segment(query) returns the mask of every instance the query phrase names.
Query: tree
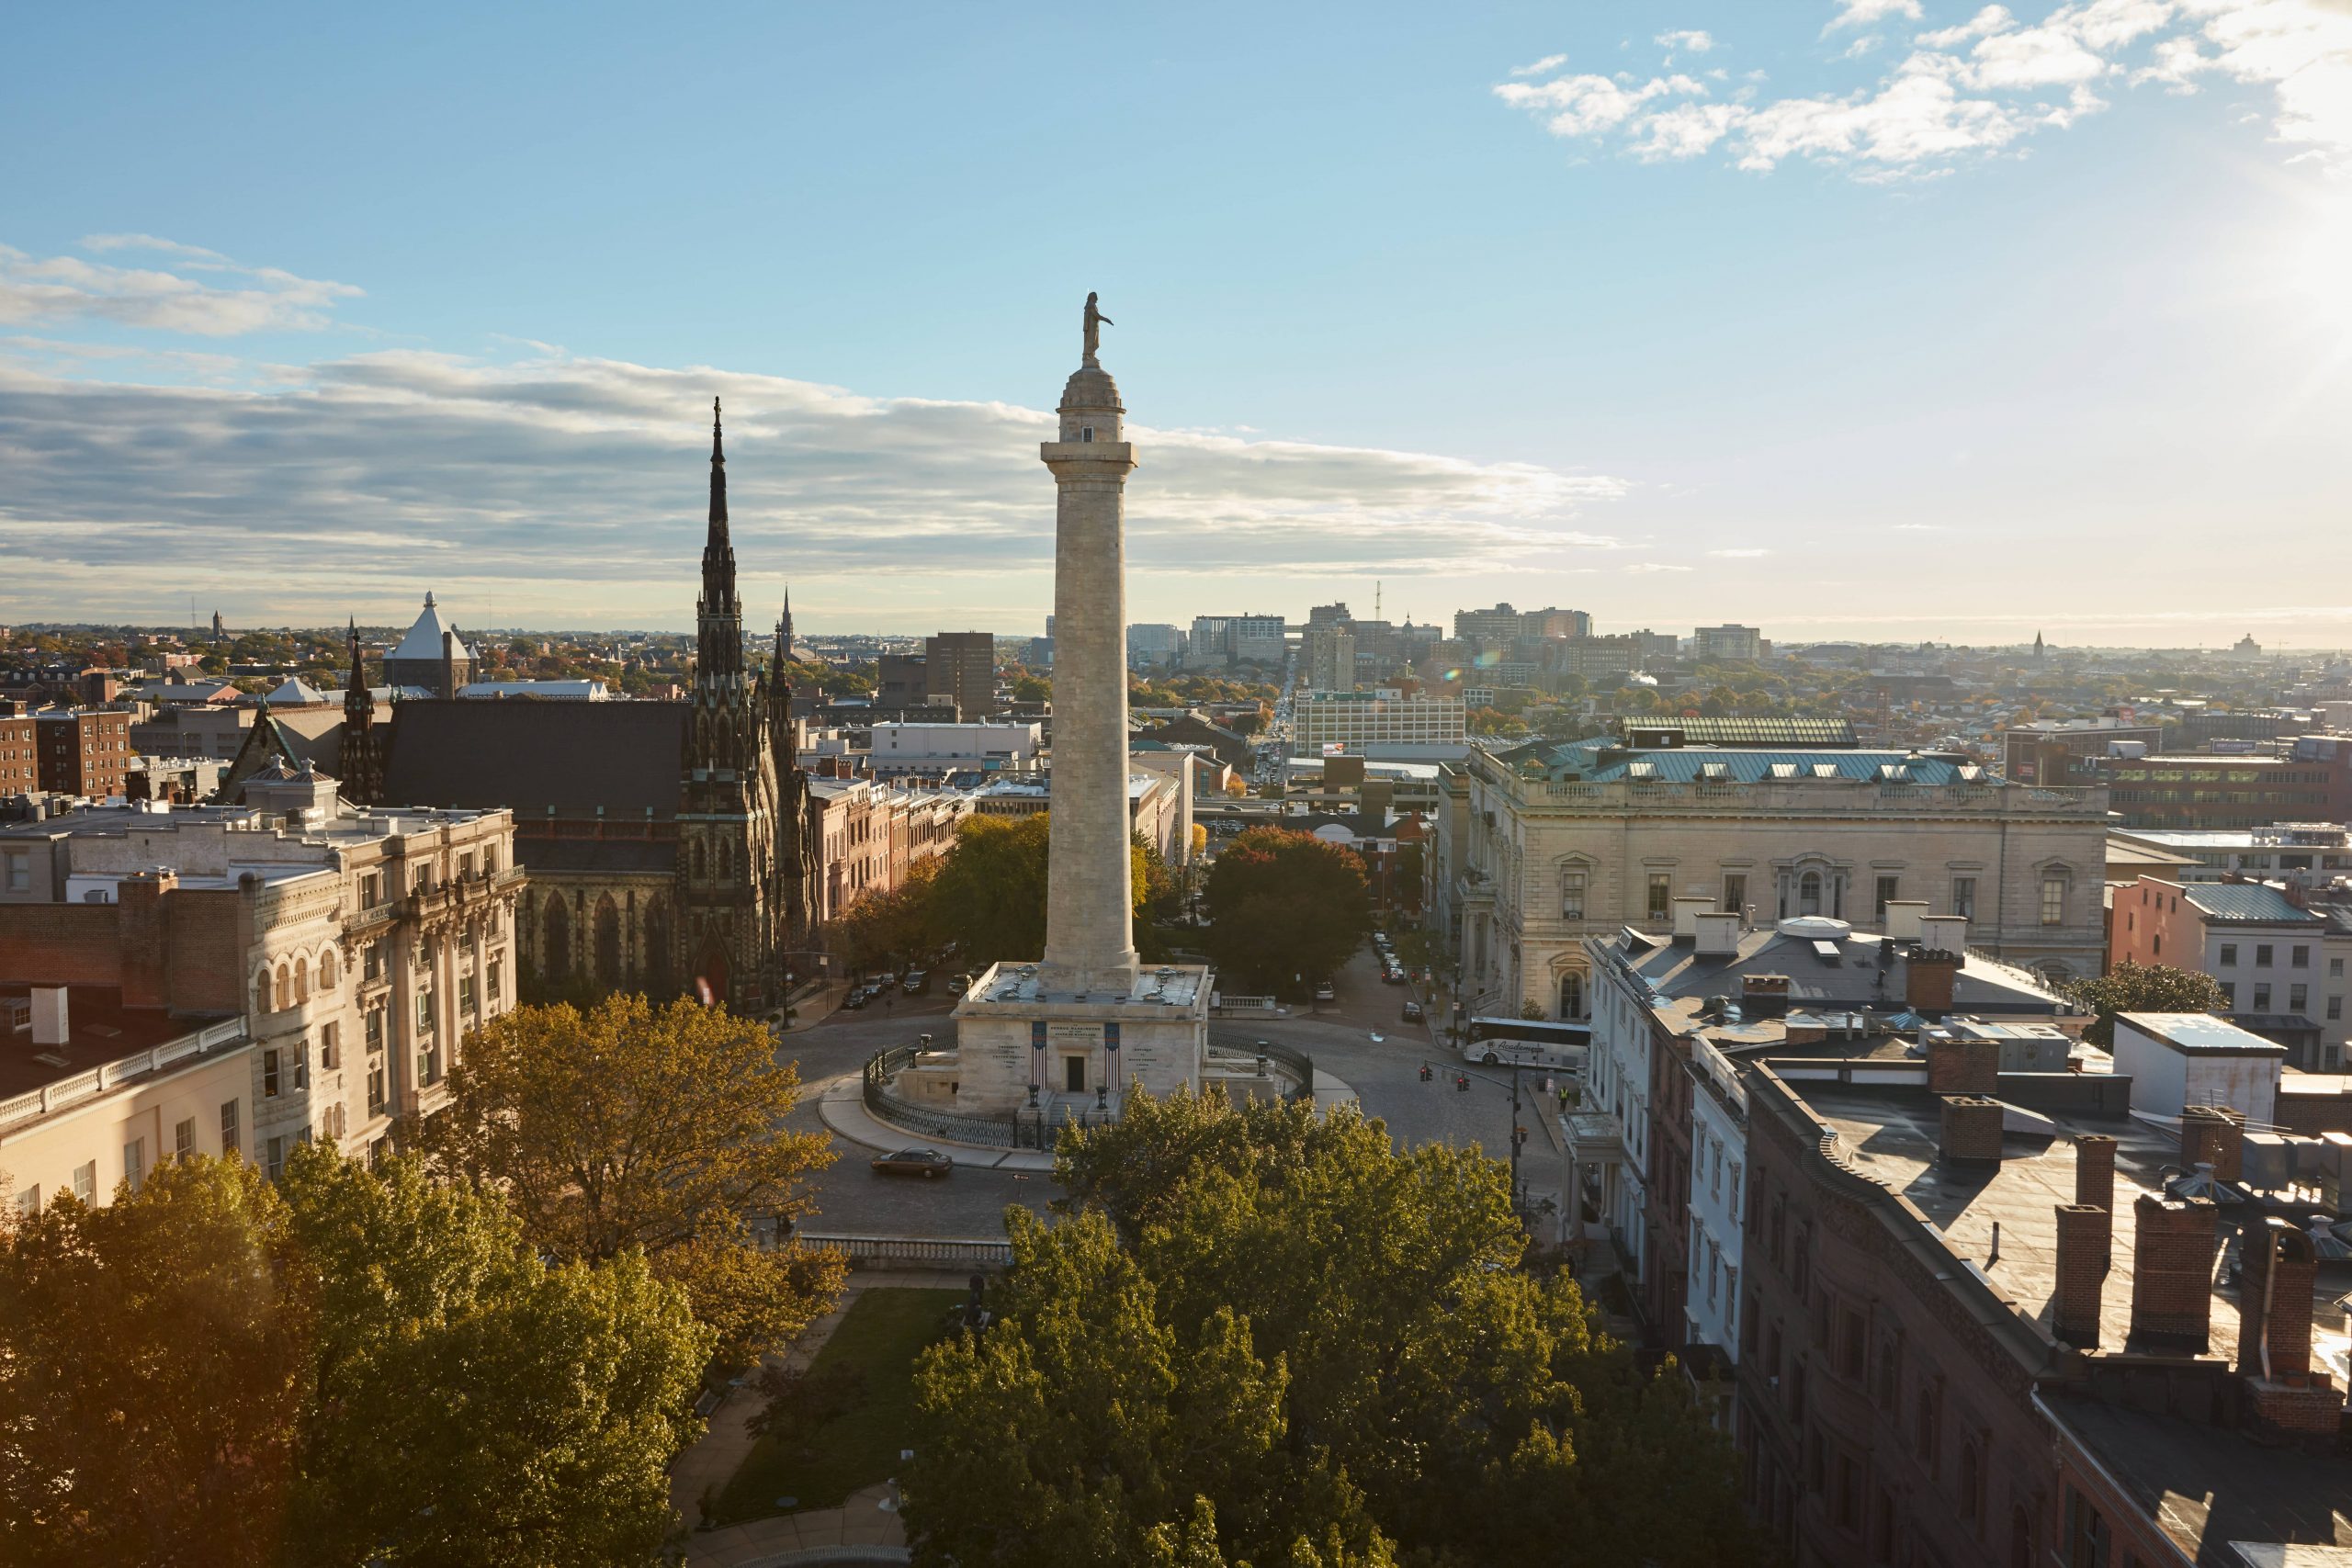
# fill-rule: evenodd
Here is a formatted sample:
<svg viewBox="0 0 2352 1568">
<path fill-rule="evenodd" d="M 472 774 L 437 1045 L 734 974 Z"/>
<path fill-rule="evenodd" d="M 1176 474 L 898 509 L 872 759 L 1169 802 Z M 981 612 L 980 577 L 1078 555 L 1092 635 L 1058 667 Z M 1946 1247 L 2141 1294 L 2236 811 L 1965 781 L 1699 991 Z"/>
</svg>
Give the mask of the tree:
<svg viewBox="0 0 2352 1568">
<path fill-rule="evenodd" d="M 253 1166 L 201 1161 L 161 1167 L 135 1194 L 123 1188 L 111 1206 L 94 1209 L 61 1197 L 0 1245 L 0 1560 L 25 1564 L 122 1562 L 227 1565 L 267 1561 L 281 1532 L 312 1321 L 311 1303 L 289 1283 L 293 1247 L 284 1207 Z"/>
<path fill-rule="evenodd" d="M 1204 895 L 1213 924 L 1208 943 L 1220 969 L 1253 983 L 1281 987 L 1296 976 L 1318 976 L 1336 971 L 1368 931 L 1367 879 L 1362 859 L 1352 851 L 1293 829 L 1254 827 L 1235 837 L 1211 867 Z"/>
<path fill-rule="evenodd" d="M 956 838 L 929 887 L 931 929 L 943 940 L 955 940 L 974 969 L 1000 961 L 1035 962 L 1045 951 L 1050 839 L 1050 812 L 1023 818 L 967 817 L 959 824 Z M 1147 901 L 1155 897 L 1153 858 L 1140 839 L 1131 836 L 1131 890 L 1139 928 L 1144 921 Z M 1162 894 L 1173 884 L 1163 881 Z"/>
<path fill-rule="evenodd" d="M 1052 693 L 1050 680 L 1032 674 L 1024 673 L 1012 680 L 1010 697 L 1016 703 L 1030 704 L 1050 701 Z"/>
<path fill-rule="evenodd" d="M 574 1568 L 655 1562 L 673 1527 L 665 1467 L 699 1427 L 690 1404 L 711 1337 L 636 1252 L 602 1264 L 544 1265 L 495 1192 L 429 1185 L 414 1162 L 396 1157 L 372 1170 L 317 1144 L 293 1153 L 279 1189 L 238 1159 L 173 1161 L 99 1211 L 66 1197 L 1 1243 L 0 1444 L 0 1558 L 31 1564 L 451 1564 Z"/>
<path fill-rule="evenodd" d="M 2079 981 L 2066 987 L 2070 1000 L 2098 1016 L 2083 1033 L 2086 1042 L 2103 1048 L 2112 1048 L 2114 1016 L 2126 1011 L 2215 1012 L 2225 1006 L 2219 984 L 2208 975 L 2165 965 L 2140 965 L 2127 960 L 2105 975 Z"/>
<path fill-rule="evenodd" d="M 917 1399 L 937 1427 L 902 1479 L 916 1562 L 978 1565 L 1044 1561 L 1274 1563 L 1705 1562 L 1760 1560 L 1740 1509 L 1730 1448 L 1692 1405 L 1674 1369 L 1644 1373 L 1626 1347 L 1607 1340 L 1571 1280 L 1540 1280 L 1516 1269 L 1525 1243 L 1497 1161 L 1443 1145 L 1398 1153 L 1383 1124 L 1354 1113 L 1182 1094 L 1164 1101 L 1132 1095 L 1121 1122 L 1064 1138 L 1057 1166 L 1071 1214 L 1051 1230 L 1023 1210 L 1007 1213 L 1014 1258 L 990 1329 L 935 1346 L 917 1366 Z"/>
<path fill-rule="evenodd" d="M 288 1159 L 284 1190 L 310 1291 L 321 1303 L 311 1391 L 300 1427 L 302 1461 L 288 1557 L 298 1562 L 580 1565 L 653 1562 L 673 1526 L 666 1465 L 700 1428 L 690 1406 L 713 1342 L 679 1288 L 661 1282 L 636 1249 L 601 1262 L 543 1264 L 505 1203 L 484 1189 L 430 1185 L 414 1161 L 393 1158 L 375 1172 L 311 1144 Z"/>
<path fill-rule="evenodd" d="M 750 1249 L 752 1218 L 766 1213 L 786 1221 L 808 1208 L 805 1181 L 834 1158 L 821 1132 L 786 1132 L 782 1123 L 797 1100 L 797 1071 L 778 1060 L 766 1025 L 681 998 L 657 1010 L 641 995 L 606 997 L 584 1011 L 570 1004 L 517 1008 L 469 1036 L 467 1055 L 449 1076 L 449 1103 L 410 1134 L 439 1176 L 491 1182 L 508 1196 L 528 1241 L 560 1259 L 604 1260 L 642 1248 L 657 1276 L 684 1288 L 700 1320 L 715 1330 L 723 1364 L 740 1364 L 788 1339 L 827 1307 L 842 1276 L 837 1254 L 793 1247 L 767 1253 Z"/>
</svg>

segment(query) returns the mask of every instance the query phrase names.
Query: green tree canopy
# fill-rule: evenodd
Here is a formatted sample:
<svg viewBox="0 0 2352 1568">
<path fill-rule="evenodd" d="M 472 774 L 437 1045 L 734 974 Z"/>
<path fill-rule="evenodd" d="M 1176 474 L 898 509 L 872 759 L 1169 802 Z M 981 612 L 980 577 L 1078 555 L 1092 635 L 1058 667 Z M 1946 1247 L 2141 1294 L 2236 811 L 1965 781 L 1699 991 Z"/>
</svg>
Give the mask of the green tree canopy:
<svg viewBox="0 0 2352 1568">
<path fill-rule="evenodd" d="M 763 1023 L 681 999 L 656 1009 L 641 995 L 615 995 L 583 1010 L 570 1004 L 517 1007 L 468 1037 L 467 1054 L 449 1076 L 449 1103 L 411 1133 L 436 1173 L 449 1179 L 490 1181 L 508 1195 L 528 1241 L 560 1259 L 602 1260 L 642 1248 L 658 1275 L 686 1289 L 698 1316 L 717 1332 L 721 1360 L 739 1365 L 782 1343 L 824 1310 L 842 1279 L 838 1255 L 802 1247 L 753 1251 L 748 1222 L 755 1215 L 796 1216 L 808 1207 L 806 1179 L 833 1160 L 824 1134 L 786 1131 L 782 1123 L 797 1100 L 797 1071 L 776 1059 L 775 1040 Z"/>
<path fill-rule="evenodd" d="M 2225 1005 L 2218 982 L 2205 974 L 2163 965 L 2140 965 L 2127 960 L 2107 974 L 2075 982 L 2066 988 L 2070 1000 L 2098 1016 L 2084 1032 L 2084 1040 L 2101 1048 L 2112 1048 L 2114 1017 L 2127 1011 L 2184 1012 L 2217 1012 Z"/>
<path fill-rule="evenodd" d="M 673 1527 L 665 1466 L 699 1427 L 690 1404 L 712 1342 L 678 1289 L 655 1281 L 641 1255 L 548 1267 L 494 1192 L 429 1185 L 414 1162 L 395 1158 L 372 1170 L 318 1144 L 297 1148 L 275 1190 L 247 1164 L 200 1157 L 170 1163 L 103 1210 L 64 1198 L 0 1243 L 0 1559 L 31 1564 L 435 1564 L 568 1568 L 655 1562 Z"/>
<path fill-rule="evenodd" d="M 1363 861 L 1354 852 L 1294 829 L 1259 826 L 1237 835 L 1211 866 L 1204 895 L 1212 923 L 1209 948 L 1222 971 L 1251 984 L 1283 988 L 1297 975 L 1311 979 L 1334 972 L 1363 941 L 1369 928 L 1368 885 Z"/>
<path fill-rule="evenodd" d="M 972 816 L 959 823 L 956 839 L 928 886 L 928 928 L 942 940 L 955 940 L 974 972 L 992 962 L 1035 962 L 1045 949 L 1050 837 L 1050 812 L 1020 818 Z M 1149 899 L 1173 891 L 1166 866 L 1160 863 L 1155 882 L 1155 860 L 1138 838 L 1131 840 L 1131 889 L 1136 914 L 1142 918 Z"/>
<path fill-rule="evenodd" d="M 1728 1446 L 1692 1406 L 1672 1368 L 1650 1376 L 1600 1330 L 1573 1283 L 1519 1271 L 1523 1242 L 1498 1162 L 1442 1145 L 1399 1154 L 1382 1123 L 1345 1111 L 1319 1118 L 1310 1107 L 1136 1095 L 1120 1123 L 1065 1138 L 1057 1168 L 1073 1213 L 1050 1230 L 1024 1209 L 1007 1212 L 1016 1262 L 999 1294 L 996 1326 L 936 1346 L 918 1367 L 917 1397 L 938 1428 L 903 1480 L 917 1563 L 979 1565 L 1070 1561 L 1280 1564 L 1689 1563 L 1752 1561 Z"/>
</svg>

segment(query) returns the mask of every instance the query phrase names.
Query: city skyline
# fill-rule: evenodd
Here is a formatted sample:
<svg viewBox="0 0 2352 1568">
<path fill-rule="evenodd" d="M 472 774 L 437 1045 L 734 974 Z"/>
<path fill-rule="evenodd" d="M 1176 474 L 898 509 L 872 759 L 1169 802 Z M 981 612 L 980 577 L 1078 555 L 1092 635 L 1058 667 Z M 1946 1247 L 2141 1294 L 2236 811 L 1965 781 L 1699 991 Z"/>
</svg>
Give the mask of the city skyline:
<svg viewBox="0 0 2352 1568">
<path fill-rule="evenodd" d="M 1103 344 L 1147 457 L 1131 482 L 1132 620 L 1347 602 L 1425 622 L 1501 599 L 1581 606 L 1607 630 L 1747 621 L 1776 637 L 2175 647 L 2346 645 L 2352 607 L 2243 570 L 2250 557 L 2325 582 L 2352 486 L 2331 457 L 2352 410 L 2352 319 L 2333 279 L 2352 267 L 2352 17 L 2318 0 L 2116 0 L 2012 7 L 1827 0 L 1757 17 L 1723 4 L 1391 19 L 1385 28 L 1255 29 L 1244 56 L 1217 13 L 1066 28 L 939 14 L 905 38 L 860 19 L 720 13 L 689 36 L 616 15 L 552 40 L 523 18 L 428 21 L 362 39 L 349 21 L 222 30 L 158 11 L 101 50 L 74 15 L 36 18 L 24 54 L 41 64 L 0 114 L 26 160 L 0 244 L 0 619 L 178 624 L 189 597 L 243 624 L 403 623 L 428 588 L 473 626 L 686 628 L 704 410 L 725 397 L 748 606 L 791 598 L 803 631 L 1039 630 L 1049 601 L 1051 505 L 1032 467 L 1091 288 L 1116 320 Z M 1056 169 L 1103 160 L 1114 200 L 1065 211 Z M 428 47 L 447 101 L 379 119 Z M 548 67 L 501 93 L 504 67 L 536 51 Z"/>
</svg>

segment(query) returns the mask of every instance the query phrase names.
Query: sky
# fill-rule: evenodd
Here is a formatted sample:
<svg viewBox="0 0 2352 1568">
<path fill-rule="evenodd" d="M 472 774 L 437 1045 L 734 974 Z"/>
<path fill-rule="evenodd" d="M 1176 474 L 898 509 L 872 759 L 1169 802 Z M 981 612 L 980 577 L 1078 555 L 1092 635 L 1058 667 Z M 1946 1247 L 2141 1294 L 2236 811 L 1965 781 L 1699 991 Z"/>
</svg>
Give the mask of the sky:
<svg viewBox="0 0 2352 1568">
<path fill-rule="evenodd" d="M 790 593 L 800 631 L 1039 630 L 1051 601 L 1053 487 L 1035 453 L 1078 354 L 1081 301 L 1096 289 L 1139 464 L 1127 487 L 1130 621 L 1349 604 L 1424 621 L 1498 601 L 1587 609 L 1603 632 L 1745 621 L 1775 637 L 2159 645 L 2352 647 L 2352 0 L 1773 0 L 1537 5 L 1048 6 L 51 6 L 18 10 L 0 62 L 0 621 L 405 623 L 428 589 L 458 626 L 677 629 L 693 621 L 713 397 L 725 399 L 735 547 L 752 619 Z"/>
</svg>

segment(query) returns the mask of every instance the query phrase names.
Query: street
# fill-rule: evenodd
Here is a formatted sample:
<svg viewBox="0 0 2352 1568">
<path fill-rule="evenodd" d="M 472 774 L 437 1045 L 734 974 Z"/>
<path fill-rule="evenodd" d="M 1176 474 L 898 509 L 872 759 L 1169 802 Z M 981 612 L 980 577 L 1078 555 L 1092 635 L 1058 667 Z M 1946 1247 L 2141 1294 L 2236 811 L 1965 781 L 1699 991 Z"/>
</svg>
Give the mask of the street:
<svg viewBox="0 0 2352 1568">
<path fill-rule="evenodd" d="M 1307 1052 L 1317 1066 L 1351 1085 L 1367 1114 L 1384 1120 L 1399 1149 L 1434 1142 L 1477 1145 L 1498 1157 L 1509 1157 L 1510 1072 L 1473 1066 L 1468 1092 L 1456 1089 L 1453 1072 L 1465 1066 L 1422 1025 L 1400 1022 L 1400 1007 L 1413 990 L 1382 983 L 1377 958 L 1366 945 L 1335 976 L 1336 1001 L 1282 1021 L 1213 1020 L 1213 1032 L 1269 1039 Z M 963 1236 L 1000 1235 L 1003 1209 L 1015 1202 L 1041 1209 L 1058 1190 L 1046 1177 L 964 1168 L 937 1182 L 876 1175 L 866 1165 L 872 1151 L 835 1138 L 839 1162 L 813 1183 L 820 1212 L 802 1220 L 803 1230 L 835 1234 Z M 837 1011 L 810 1028 L 786 1035 L 780 1055 L 797 1062 L 804 1087 L 856 1069 L 877 1050 L 931 1032 L 943 1045 L 953 1042 L 952 998 L 941 989 L 921 998 L 896 997 L 887 1013 L 878 1000 L 863 1011 Z M 1523 1155 L 1522 1181 L 1538 1197 L 1554 1190 L 1557 1165 L 1537 1113 L 1543 1077 L 1530 1072 L 1522 1083 L 1530 1142 Z M 824 1132 L 812 1100 L 805 1100 L 787 1121 L 795 1128 Z M 1434 1069 L 1431 1082 L 1419 1079 L 1424 1062 Z"/>
</svg>

